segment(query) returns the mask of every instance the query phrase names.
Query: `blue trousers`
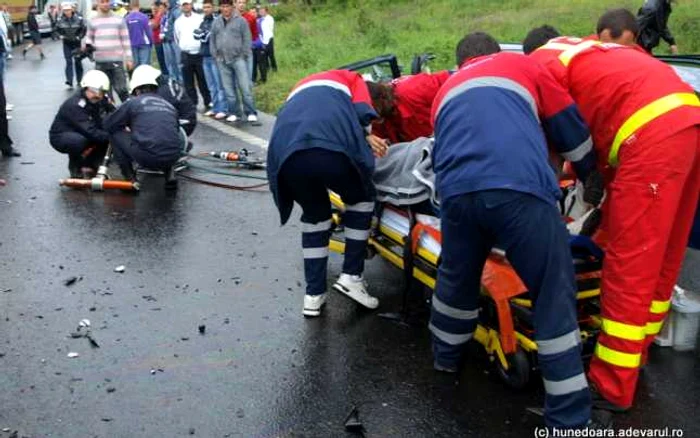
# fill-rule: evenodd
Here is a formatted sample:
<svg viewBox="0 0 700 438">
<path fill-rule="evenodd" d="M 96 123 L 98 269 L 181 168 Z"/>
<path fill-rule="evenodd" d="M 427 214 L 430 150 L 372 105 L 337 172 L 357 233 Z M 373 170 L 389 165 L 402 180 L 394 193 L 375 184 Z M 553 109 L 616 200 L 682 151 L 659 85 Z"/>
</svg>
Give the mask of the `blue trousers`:
<svg viewBox="0 0 700 438">
<path fill-rule="evenodd" d="M 163 42 L 162 45 L 166 65 L 170 77 L 183 84 L 183 77 L 181 67 L 180 52 L 179 48 L 175 42 Z"/>
<path fill-rule="evenodd" d="M 162 74 L 169 76 L 168 68 L 165 59 L 163 44 L 159 44 L 161 43 L 155 45 L 155 49 L 158 62 L 160 70 L 161 70 Z"/>
<path fill-rule="evenodd" d="M 585 425 L 590 417 L 591 399 L 581 357 L 581 346 L 577 320 L 575 275 L 567 231 L 556 207 L 534 196 L 510 190 L 488 190 L 451 197 L 443 200 L 441 206 L 442 250 L 437 282 L 432 305 L 430 328 L 432 333 L 435 361 L 444 366 L 456 367 L 462 358 L 465 345 L 472 337 L 477 323 L 481 276 L 486 259 L 494 246 L 506 251 L 508 260 L 528 288 L 534 307 L 535 340 L 538 346 L 538 357 L 545 388 L 545 421 L 549 427 L 579 427 Z"/>
<path fill-rule="evenodd" d="M 140 65 L 150 65 L 151 59 L 152 47 L 149 45 L 144 46 L 132 47 L 132 51 L 134 62 L 134 66 L 136 67 Z"/>
<path fill-rule="evenodd" d="M 65 68 L 65 72 L 66 82 L 73 84 L 74 70 L 75 70 L 76 85 L 80 88 L 80 82 L 82 79 L 83 74 L 83 70 L 82 59 L 77 58 L 73 57 L 73 50 L 80 47 L 79 45 L 71 45 L 64 42 L 63 45 L 63 53 L 66 65 Z"/>
<path fill-rule="evenodd" d="M 240 102 L 238 99 L 238 91 L 240 90 L 245 115 L 257 115 L 252 90 L 252 84 L 246 58 L 236 58 L 231 62 L 219 61 L 218 66 L 221 76 L 223 88 L 225 92 L 228 105 L 228 113 L 232 115 L 242 117 Z"/>
<path fill-rule="evenodd" d="M 226 96 L 222 85 L 221 76 L 217 66 L 216 60 L 210 56 L 203 56 L 203 69 L 207 86 L 211 96 L 211 100 L 213 104 L 213 111 L 217 113 L 227 113 L 227 107 Z"/>
<path fill-rule="evenodd" d="M 296 151 L 284 163 L 278 176 L 280 193 L 294 199 L 302 208 L 302 244 L 307 295 L 320 295 L 326 291 L 327 264 L 331 222 L 331 208 L 328 190 L 336 192 L 343 199 L 346 209 L 343 217 L 346 243 L 343 273 L 354 275 L 362 275 L 370 226 L 374 208 L 373 195 L 370 190 L 366 189 L 356 169 L 344 154 L 319 148 Z"/>
</svg>

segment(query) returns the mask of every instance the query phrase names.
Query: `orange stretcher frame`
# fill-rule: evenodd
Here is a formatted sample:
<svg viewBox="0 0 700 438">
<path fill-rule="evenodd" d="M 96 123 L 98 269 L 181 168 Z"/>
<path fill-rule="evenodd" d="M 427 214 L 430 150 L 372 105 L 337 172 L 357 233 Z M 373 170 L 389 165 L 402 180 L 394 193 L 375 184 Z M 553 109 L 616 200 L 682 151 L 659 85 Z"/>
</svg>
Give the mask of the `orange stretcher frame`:
<svg viewBox="0 0 700 438">
<path fill-rule="evenodd" d="M 521 350 L 533 356 L 537 350 L 536 342 L 527 334 L 516 331 L 511 304 L 530 309 L 533 302 L 526 296 L 527 288 L 503 255 L 495 250 L 487 259 L 481 279 L 482 292 L 492 300 L 496 310 L 498 322 L 498 329 L 485 326 L 479 323 L 475 332 L 474 339 L 484 346 L 489 356 L 495 358 L 502 369 L 508 371 L 513 364 L 510 358 Z M 387 246 L 387 241 L 398 246 L 403 246 L 405 237 L 380 223 L 376 228 L 377 233 L 369 238 L 368 243 L 369 247 L 383 258 L 400 269 L 404 268 L 403 257 Z M 439 262 L 438 257 L 421 247 L 416 246 L 421 233 L 430 231 L 418 226 L 412 230 L 412 238 L 414 253 L 421 260 L 436 268 Z M 587 325 L 581 328 L 582 336 L 584 340 L 594 336 L 600 326 L 599 319 L 592 315 L 583 318 Z M 413 266 L 413 277 L 432 290 L 435 288 L 436 278 L 418 266 Z M 330 199 L 334 210 L 333 221 L 336 226 L 341 224 L 344 205 L 338 194 L 330 192 Z M 596 299 L 600 294 L 598 287 L 588 290 L 583 290 L 577 293 L 577 301 Z M 332 236 L 329 249 L 337 253 L 344 253 L 344 242 Z M 594 279 L 600 278 L 600 270 L 577 274 L 577 280 Z M 402 214 L 401 210 L 386 206 Z M 433 237 L 440 241 L 439 235 Z"/>
</svg>

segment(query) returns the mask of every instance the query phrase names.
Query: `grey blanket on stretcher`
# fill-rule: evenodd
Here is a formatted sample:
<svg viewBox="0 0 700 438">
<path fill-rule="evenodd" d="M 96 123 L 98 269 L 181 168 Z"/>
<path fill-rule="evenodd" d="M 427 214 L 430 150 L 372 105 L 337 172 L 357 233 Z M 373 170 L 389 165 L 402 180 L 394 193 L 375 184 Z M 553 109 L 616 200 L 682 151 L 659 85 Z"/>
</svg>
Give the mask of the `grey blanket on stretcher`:
<svg viewBox="0 0 700 438">
<path fill-rule="evenodd" d="M 386 202 L 396 206 L 416 205 L 429 199 L 434 205 L 438 205 L 437 195 L 435 191 L 435 177 L 432 166 L 433 139 L 421 137 L 411 142 L 393 144 L 389 149 L 386 156 L 376 159 L 376 165 L 373 180 L 377 193 L 377 201 Z"/>
</svg>

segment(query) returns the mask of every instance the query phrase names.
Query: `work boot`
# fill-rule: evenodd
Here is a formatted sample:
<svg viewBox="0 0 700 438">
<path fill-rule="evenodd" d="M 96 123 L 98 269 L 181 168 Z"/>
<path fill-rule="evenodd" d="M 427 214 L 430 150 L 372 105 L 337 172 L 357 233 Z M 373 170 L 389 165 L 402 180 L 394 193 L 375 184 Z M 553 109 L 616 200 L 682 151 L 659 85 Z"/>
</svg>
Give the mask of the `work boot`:
<svg viewBox="0 0 700 438">
<path fill-rule="evenodd" d="M 343 273 L 333 286 L 334 289 L 349 298 L 370 309 L 376 309 L 379 303 L 378 299 L 368 294 L 367 290 L 367 285 L 361 276 L 347 274 Z"/>
<path fill-rule="evenodd" d="M 131 181 L 135 181 L 136 174 L 135 173 L 132 164 L 129 164 L 125 165 L 120 165 L 120 170 L 124 179 L 124 180 Z"/>
<path fill-rule="evenodd" d="M 315 317 L 320 316 L 322 308 L 325 304 L 326 300 L 326 294 L 325 293 L 318 295 L 304 295 L 303 315 L 307 317 Z"/>
<path fill-rule="evenodd" d="M 27 49 L 25 49 L 27 48 L 23 49 L 22 53 L 23 59 L 26 59 Z"/>
<path fill-rule="evenodd" d="M 71 178 L 82 178 L 83 176 L 81 171 L 82 159 L 79 155 L 69 155 L 69 160 L 68 167 L 69 173 Z"/>
<path fill-rule="evenodd" d="M 12 147 L 7 148 L 9 149 L 2 150 L 1 154 L 5 157 L 20 157 L 21 153 L 16 149 Z"/>
<path fill-rule="evenodd" d="M 175 166 L 171 166 L 164 171 L 165 179 L 165 190 L 176 190 L 178 185 L 177 177 L 175 171 Z"/>
</svg>

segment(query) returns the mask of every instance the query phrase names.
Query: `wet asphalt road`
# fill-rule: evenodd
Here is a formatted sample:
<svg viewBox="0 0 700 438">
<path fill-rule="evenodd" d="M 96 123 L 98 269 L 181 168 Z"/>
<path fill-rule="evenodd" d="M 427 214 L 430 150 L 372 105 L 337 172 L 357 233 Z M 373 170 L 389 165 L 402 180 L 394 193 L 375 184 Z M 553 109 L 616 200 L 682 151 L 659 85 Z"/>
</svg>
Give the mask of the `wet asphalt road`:
<svg viewBox="0 0 700 438">
<path fill-rule="evenodd" d="M 542 390 L 536 386 L 520 393 L 507 389 L 486 371 L 489 364 L 477 348 L 458 382 L 433 374 L 427 330 L 422 326 L 406 328 L 363 310 L 333 294 L 322 318 L 306 321 L 301 315 L 303 276 L 298 221 L 281 229 L 269 192 L 234 192 L 181 181 L 178 193 L 165 193 L 159 177 L 148 177 L 138 197 L 118 192 L 97 193 L 60 189 L 56 180 L 66 176 L 67 159 L 49 147 L 47 132 L 58 105 L 69 95 L 63 88 L 61 46 L 45 43 L 48 59 L 40 63 L 34 54 L 11 61 L 6 86 L 9 101 L 16 105 L 10 131 L 23 157 L 0 161 L 0 176 L 9 182 L 0 192 L 0 429 L 30 437 L 344 437 L 343 420 L 353 405 L 357 405 L 368 437 L 531 437 L 540 419 L 524 410 L 541 402 Z M 682 428 L 686 437 L 700 436 L 700 355 L 656 348 L 641 379 L 637 409 L 617 419 L 618 427 Z M 396 310 L 400 306 L 401 273 L 377 258 L 367 264 L 366 278 L 381 301 L 380 311 Z M 246 145 L 207 126 L 200 126 L 194 134 L 195 151 L 235 149 Z M 87 339 L 71 339 L 69 333 L 86 317 L 101 348 L 92 348 Z M 700 288 L 699 257 L 694 254 L 684 273 L 683 285 Z M 339 273 L 340 257 L 331 256 L 329 281 Z M 253 132 L 262 137 L 270 130 L 269 123 Z M 72 275 L 82 278 L 70 287 L 63 284 Z M 124 274 L 113 272 L 118 264 L 126 267 Z M 198 333 L 198 325 L 206 325 L 205 334 Z M 78 358 L 67 358 L 69 352 L 79 352 Z"/>
</svg>

